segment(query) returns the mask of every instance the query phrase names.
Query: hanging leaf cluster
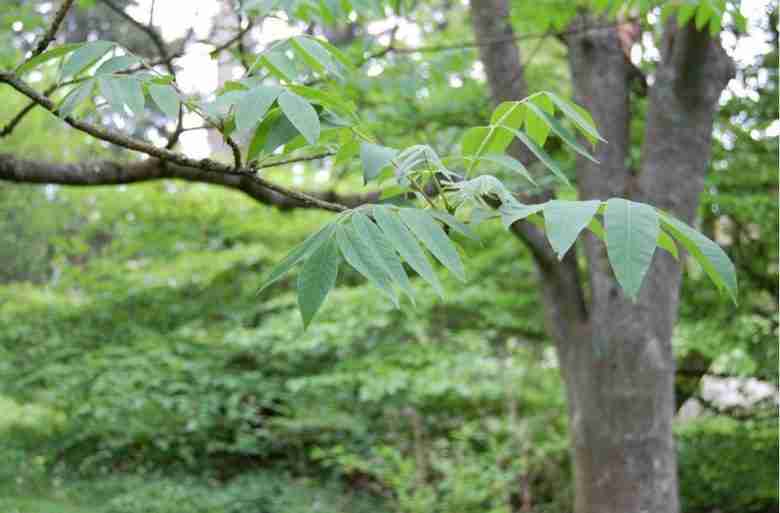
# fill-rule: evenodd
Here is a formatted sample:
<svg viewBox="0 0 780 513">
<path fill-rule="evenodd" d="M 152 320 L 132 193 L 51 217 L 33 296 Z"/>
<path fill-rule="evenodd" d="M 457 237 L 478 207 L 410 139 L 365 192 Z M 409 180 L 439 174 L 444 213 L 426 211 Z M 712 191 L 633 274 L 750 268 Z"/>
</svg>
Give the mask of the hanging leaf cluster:
<svg viewBox="0 0 780 513">
<path fill-rule="evenodd" d="M 637 299 L 658 247 L 678 259 L 680 244 L 721 290 L 736 301 L 737 285 L 734 267 L 721 248 L 686 224 L 649 205 L 618 198 L 583 201 L 554 200 L 539 204 L 523 204 L 495 173 L 509 170 L 536 186 L 539 174 L 505 152 L 511 143 L 517 139 L 537 161 L 537 166 L 566 186 L 571 186 L 569 175 L 544 148 L 549 137 L 556 137 L 581 157 L 596 162 L 588 147 L 604 142 L 587 110 L 551 92 L 540 92 L 521 100 L 501 103 L 493 112 L 488 125 L 466 129 L 460 141 L 460 154 L 440 156 L 430 145 L 414 145 L 404 149 L 384 147 L 363 127 L 354 103 L 338 90 L 305 85 L 307 80 L 340 83 L 355 69 L 349 58 L 326 41 L 304 35 L 277 41 L 260 53 L 243 78 L 227 82 L 211 99 L 192 98 L 181 93 L 173 79 L 115 43 L 104 41 L 60 45 L 30 59 L 16 69 L 19 76 L 52 61 L 58 63 L 58 82 L 67 93 L 58 100 L 58 115 L 77 116 L 81 106 L 97 96 L 105 101 L 95 105 L 125 116 L 142 116 L 151 105 L 172 121 L 186 112 L 195 113 L 227 139 L 236 135 L 245 142 L 246 174 L 273 154 L 317 147 L 331 151 L 336 165 L 345 165 L 357 158 L 362 166 L 363 182 L 381 187 L 381 203 L 344 211 L 290 252 L 267 276 L 262 291 L 298 266 L 298 302 L 305 326 L 309 325 L 335 285 L 341 269 L 348 266 L 368 280 L 397 307 L 405 294 L 413 303 L 414 291 L 408 272 L 414 272 L 443 296 L 444 289 L 436 271 L 439 264 L 462 281 L 466 274 L 455 239 L 477 239 L 472 227 L 491 219 L 499 219 L 508 228 L 519 222 L 530 222 L 543 229 L 554 253 L 562 259 L 585 230 L 603 241 L 616 279 L 629 297 Z M 722 15 L 716 3 L 704 1 L 691 8 L 683 1 L 675 12 L 681 24 L 693 19 L 700 29 Z M 317 10 L 312 16 L 328 17 L 334 7 L 328 2 L 292 2 L 287 8 Z M 276 1 L 244 1 L 244 10 L 265 11 L 283 8 Z"/>
</svg>

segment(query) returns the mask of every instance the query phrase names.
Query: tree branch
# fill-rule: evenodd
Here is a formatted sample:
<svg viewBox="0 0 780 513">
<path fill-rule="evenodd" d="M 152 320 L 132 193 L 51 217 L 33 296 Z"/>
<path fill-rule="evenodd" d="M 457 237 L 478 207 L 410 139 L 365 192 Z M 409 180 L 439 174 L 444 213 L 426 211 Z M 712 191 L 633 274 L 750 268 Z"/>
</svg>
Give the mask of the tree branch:
<svg viewBox="0 0 780 513">
<path fill-rule="evenodd" d="M 163 64 L 171 75 L 175 77 L 175 71 L 172 64 L 172 58 L 167 46 L 158 32 L 153 26 L 142 23 L 131 16 L 121 7 L 117 5 L 111 0 L 100 0 L 104 5 L 126 20 L 132 25 L 147 35 L 154 45 Z"/>
<path fill-rule="evenodd" d="M 282 209 L 307 208 L 322 208 L 321 203 L 311 202 L 304 202 L 268 188 L 248 175 L 227 174 L 168 163 L 155 159 L 127 163 L 112 161 L 102 161 L 66 164 L 18 158 L 10 154 L 0 154 L 0 179 L 18 183 L 55 184 L 73 186 L 103 186 L 138 183 L 162 179 L 180 179 L 192 182 L 213 184 L 240 191 L 259 202 Z M 334 192 L 321 192 L 314 191 L 305 193 L 307 197 L 331 204 L 337 203 L 345 208 L 351 208 L 378 200 L 378 193 L 369 193 L 361 195 L 340 195 Z M 283 165 L 299 160 L 293 159 L 280 162 L 275 165 Z"/>
<path fill-rule="evenodd" d="M 347 210 L 346 206 L 326 201 L 279 185 L 269 181 L 256 174 L 254 169 L 244 168 L 236 169 L 232 166 L 209 159 L 194 159 L 180 153 L 164 148 L 159 148 L 144 141 L 133 138 L 109 129 L 67 116 L 63 120 L 75 129 L 88 134 L 96 138 L 124 148 L 136 151 L 166 162 L 177 164 L 184 167 L 195 168 L 209 172 L 240 176 L 261 186 L 297 201 L 303 206 L 317 207 L 326 210 L 337 212 Z M 0 83 L 6 83 L 18 91 L 49 111 L 59 116 L 58 109 L 50 99 L 40 94 L 12 73 L 0 72 Z"/>
<path fill-rule="evenodd" d="M 41 39 L 33 50 L 30 59 L 44 52 L 48 46 L 54 39 L 58 30 L 68 11 L 72 5 L 74 0 L 64 0 L 58 11 L 55 14 L 52 22 Z"/>
</svg>

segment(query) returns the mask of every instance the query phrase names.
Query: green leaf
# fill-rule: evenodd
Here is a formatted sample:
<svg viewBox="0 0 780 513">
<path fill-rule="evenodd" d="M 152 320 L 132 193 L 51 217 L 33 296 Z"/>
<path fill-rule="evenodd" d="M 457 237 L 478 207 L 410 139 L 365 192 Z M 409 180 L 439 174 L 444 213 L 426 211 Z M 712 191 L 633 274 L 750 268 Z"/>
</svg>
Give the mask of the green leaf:
<svg viewBox="0 0 780 513">
<path fill-rule="evenodd" d="M 562 112 L 569 119 L 574 123 L 586 134 L 596 140 L 606 142 L 598 132 L 592 119 L 588 113 L 581 107 L 566 100 L 551 92 L 545 93 Z"/>
<path fill-rule="evenodd" d="M 714 13 L 713 9 L 705 2 L 701 2 L 698 7 L 695 18 L 695 25 L 697 30 L 701 30 L 708 22 L 710 18 Z"/>
<path fill-rule="evenodd" d="M 602 241 L 605 241 L 606 236 L 605 231 L 598 219 L 594 217 L 588 225 L 588 229 L 598 238 Z"/>
<path fill-rule="evenodd" d="M 681 27 L 685 26 L 691 19 L 695 13 L 696 9 L 696 4 L 692 3 L 683 3 L 679 8 L 677 15 L 678 26 Z"/>
<path fill-rule="evenodd" d="M 582 230 L 588 226 L 602 203 L 598 200 L 582 201 L 572 201 L 554 200 L 547 203 L 544 211 L 545 225 L 547 236 L 553 249 L 556 253 L 561 260 L 574 243 Z"/>
<path fill-rule="evenodd" d="M 399 154 L 398 150 L 366 142 L 360 143 L 360 157 L 363 169 L 364 184 L 367 183 L 377 177 L 384 168 L 389 165 L 394 157 Z"/>
<path fill-rule="evenodd" d="M 336 239 L 342 255 L 347 263 L 388 296 L 398 308 L 399 305 L 398 296 L 390 281 L 389 277 L 370 246 L 368 241 L 362 240 L 352 225 L 344 224 L 337 227 L 336 234 Z"/>
<path fill-rule="evenodd" d="M 70 43 L 57 46 L 34 57 L 26 61 L 16 69 L 16 74 L 20 76 L 42 64 L 51 60 L 63 57 L 82 47 L 86 43 Z"/>
<path fill-rule="evenodd" d="M 76 88 L 70 91 L 68 95 L 63 100 L 58 108 L 58 115 L 62 117 L 70 116 L 76 108 L 90 97 L 95 84 L 93 79 L 89 79 L 81 84 Z"/>
<path fill-rule="evenodd" d="M 642 283 L 652 261 L 660 230 L 658 216 L 655 209 L 647 205 L 618 198 L 614 198 L 607 201 L 605 214 L 606 242 L 608 257 L 618 281 L 625 291 L 631 298 L 636 299 Z"/>
<path fill-rule="evenodd" d="M 491 162 L 508 169 L 517 172 L 536 186 L 536 183 L 524 165 L 519 161 L 508 155 L 502 154 L 487 154 L 479 157 L 477 160 Z M 471 160 L 470 156 L 465 159 Z"/>
<path fill-rule="evenodd" d="M 322 245 L 325 241 L 330 240 L 334 232 L 336 226 L 334 223 L 330 223 L 308 237 L 303 242 L 288 253 L 286 257 L 273 268 L 265 279 L 257 294 L 261 294 L 267 288 L 285 276 L 295 265 Z"/>
<path fill-rule="evenodd" d="M 123 55 L 111 58 L 102 63 L 95 72 L 95 75 L 101 75 L 110 74 L 130 68 L 132 66 L 141 62 L 140 58 L 134 55 Z"/>
<path fill-rule="evenodd" d="M 61 76 L 64 77 L 77 75 L 92 65 L 106 54 L 110 50 L 116 45 L 114 43 L 106 41 L 96 41 L 85 44 L 72 53 L 72 54 L 64 64 L 62 68 Z"/>
<path fill-rule="evenodd" d="M 352 71 L 356 68 L 350 58 L 345 55 L 340 49 L 331 43 L 325 40 L 317 39 L 317 43 L 325 48 L 332 56 L 334 58 L 348 70 Z"/>
<path fill-rule="evenodd" d="M 462 155 L 467 156 L 476 155 L 483 141 L 490 133 L 490 127 L 472 127 L 465 132 L 462 138 L 461 143 Z"/>
<path fill-rule="evenodd" d="M 533 110 L 539 117 L 545 121 L 555 134 L 576 151 L 576 152 L 595 163 L 600 163 L 576 140 L 576 136 L 560 124 L 560 122 L 555 118 L 551 116 L 546 112 L 535 105 L 529 102 L 527 106 L 529 110 Z"/>
<path fill-rule="evenodd" d="M 318 248 L 313 251 L 305 261 L 298 277 L 297 288 L 298 302 L 305 330 L 308 327 L 317 312 L 323 304 L 325 299 L 336 283 L 341 258 L 336 244 L 330 235 Z"/>
<path fill-rule="evenodd" d="M 440 297 L 444 295 L 442 286 L 424 251 L 416 239 L 391 208 L 379 205 L 374 205 L 373 210 L 374 216 L 379 226 L 392 245 L 415 272 L 431 285 Z"/>
<path fill-rule="evenodd" d="M 336 64 L 327 50 L 322 46 L 318 40 L 303 36 L 299 36 L 294 38 L 290 39 L 290 44 L 299 56 L 313 69 L 321 73 L 327 71 L 333 75 L 341 78 L 342 76 Z"/>
<path fill-rule="evenodd" d="M 315 55 L 314 43 L 303 37 L 294 37 L 289 40 L 290 44 L 297 55 L 299 55 L 306 64 L 314 70 L 318 72 L 325 72 L 326 68 L 325 64 L 321 58 L 322 57 L 321 53 L 325 53 L 326 58 L 331 59 L 321 47 L 319 48 L 320 56 Z"/>
<path fill-rule="evenodd" d="M 677 260 L 679 259 L 678 249 L 673 239 L 665 232 L 661 230 L 658 237 L 657 246 L 663 249 L 668 252 Z"/>
<path fill-rule="evenodd" d="M 144 97 L 142 87 L 139 81 L 130 77 L 117 77 L 104 75 L 98 78 L 98 81 L 101 93 L 109 103 L 115 112 L 125 114 L 124 105 L 134 114 L 137 115 L 142 113 L 144 108 Z"/>
<path fill-rule="evenodd" d="M 287 56 L 284 52 L 278 51 L 271 51 L 263 55 L 258 58 L 257 64 L 265 66 L 275 77 L 282 81 L 293 82 L 297 78 L 297 74 L 294 63 Z"/>
<path fill-rule="evenodd" d="M 523 106 L 524 102 L 516 101 L 510 101 L 499 104 L 491 115 L 491 125 L 500 125 L 512 129 L 519 129 L 522 125 L 525 119 Z"/>
<path fill-rule="evenodd" d="M 467 157 L 472 155 L 475 159 L 485 154 L 499 154 L 503 152 L 511 142 L 514 137 L 508 128 L 496 126 L 488 127 L 475 127 L 470 129 L 465 133 L 461 143 L 463 155 Z"/>
<path fill-rule="evenodd" d="M 355 212 L 352 216 L 352 224 L 361 239 L 368 242 L 374 255 L 392 282 L 397 283 L 404 292 L 414 301 L 414 292 L 400 259 L 390 243 L 378 226 L 364 214 L 360 212 Z"/>
<path fill-rule="evenodd" d="M 664 226 L 685 248 L 689 253 L 701 266 L 722 293 L 725 289 L 736 305 L 738 290 L 736 272 L 733 264 L 721 247 L 686 224 L 666 214 L 661 214 L 661 220 Z"/>
<path fill-rule="evenodd" d="M 339 167 L 345 165 L 355 156 L 360 152 L 360 145 L 359 140 L 353 139 L 343 143 L 334 157 L 334 166 Z"/>
<path fill-rule="evenodd" d="M 351 119 L 355 121 L 359 121 L 353 104 L 334 94 L 330 94 L 320 89 L 306 86 L 291 85 L 287 89 L 307 99 L 312 103 L 320 104 L 334 113 Z"/>
<path fill-rule="evenodd" d="M 469 226 L 462 222 L 454 216 L 445 212 L 431 209 L 431 210 L 426 211 L 432 216 L 451 228 L 451 229 L 467 238 L 477 242 L 480 240 L 478 236 Z"/>
<path fill-rule="evenodd" d="M 279 95 L 278 100 L 279 105 L 282 111 L 292 124 L 304 137 L 311 144 L 315 144 L 319 138 L 320 134 L 320 122 L 316 110 L 303 98 L 289 91 L 285 91 Z"/>
<path fill-rule="evenodd" d="M 513 130 L 514 135 L 524 143 L 531 151 L 553 174 L 567 185 L 571 187 L 571 184 L 565 174 L 560 168 L 556 161 L 524 133 L 518 130 Z"/>
<path fill-rule="evenodd" d="M 168 118 L 177 119 L 178 117 L 180 106 L 180 99 L 175 89 L 171 85 L 149 84 L 148 89 L 150 96 L 160 109 Z"/>
<path fill-rule="evenodd" d="M 549 123 L 545 120 L 550 116 L 542 117 L 542 109 L 531 101 L 526 101 L 524 110 L 525 114 L 524 118 L 525 130 L 531 139 L 535 141 L 538 145 L 543 146 L 546 141 L 550 131 Z M 538 96 L 535 98 L 548 98 L 545 96 Z"/>
<path fill-rule="evenodd" d="M 499 210 L 503 225 L 508 229 L 516 222 L 524 219 L 536 213 L 541 211 L 546 207 L 547 203 L 528 205 L 513 201 L 514 202 L 502 204 Z"/>
<path fill-rule="evenodd" d="M 298 135 L 298 131 L 286 117 L 282 115 L 278 109 L 273 109 L 260 124 L 255 132 L 248 151 L 247 159 L 250 161 L 255 159 L 263 153 L 268 154 L 272 153 L 276 148 L 289 142 Z"/>
<path fill-rule="evenodd" d="M 456 248 L 438 223 L 425 211 L 418 209 L 403 208 L 398 211 L 402 220 L 411 231 L 443 265 L 462 281 L 466 281 L 465 271 Z"/>
<path fill-rule="evenodd" d="M 235 118 L 237 130 L 240 132 L 250 131 L 256 127 L 265 115 L 273 103 L 282 92 L 281 88 L 274 86 L 263 86 L 261 85 L 254 88 L 244 94 L 238 101 L 235 108 Z"/>
</svg>

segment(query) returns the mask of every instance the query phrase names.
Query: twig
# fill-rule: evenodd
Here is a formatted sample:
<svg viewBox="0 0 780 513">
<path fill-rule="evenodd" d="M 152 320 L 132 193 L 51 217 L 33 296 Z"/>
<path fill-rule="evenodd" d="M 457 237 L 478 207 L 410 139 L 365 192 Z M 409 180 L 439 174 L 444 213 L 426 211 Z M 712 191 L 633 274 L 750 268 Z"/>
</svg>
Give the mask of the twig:
<svg viewBox="0 0 780 513">
<path fill-rule="evenodd" d="M 550 36 L 561 37 L 597 30 L 615 28 L 615 23 L 610 24 L 597 25 L 582 27 L 555 32 L 549 30 L 541 33 L 532 33 L 503 38 L 498 38 L 482 41 L 469 41 L 462 43 L 447 45 L 433 45 L 414 47 L 401 47 L 391 46 L 385 47 L 385 53 L 393 52 L 402 54 L 409 53 L 431 53 L 452 50 L 457 50 L 475 48 L 515 41 L 520 41 L 534 39 L 543 39 Z"/>
<path fill-rule="evenodd" d="M 238 145 L 229 135 L 225 135 L 223 131 L 223 138 L 226 143 L 230 148 L 232 152 L 234 161 L 234 169 L 239 171 L 242 167 L 242 162 L 241 153 L 240 149 Z"/>
<path fill-rule="evenodd" d="M 165 43 L 158 31 L 153 28 L 153 26 L 144 24 L 128 14 L 123 8 L 117 5 L 111 0 L 99 0 L 106 6 L 120 16 L 125 19 L 139 30 L 145 33 L 153 43 L 164 65 L 171 76 L 175 76 L 175 71 L 172 64 L 172 58 Z"/>
<path fill-rule="evenodd" d="M 56 33 L 70 8 L 75 0 L 64 0 L 58 11 L 55 14 L 51 24 L 41 39 L 33 50 L 30 59 L 44 52 L 50 43 L 54 40 Z"/>
</svg>

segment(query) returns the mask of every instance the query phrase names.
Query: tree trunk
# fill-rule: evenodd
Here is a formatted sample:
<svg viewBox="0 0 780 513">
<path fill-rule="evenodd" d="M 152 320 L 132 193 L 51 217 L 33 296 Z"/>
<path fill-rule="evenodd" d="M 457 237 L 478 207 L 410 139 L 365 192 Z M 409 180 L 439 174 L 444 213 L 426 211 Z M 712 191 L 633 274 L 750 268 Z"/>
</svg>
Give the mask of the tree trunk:
<svg viewBox="0 0 780 513">
<path fill-rule="evenodd" d="M 587 323 L 576 339 L 556 340 L 567 391 L 575 471 L 575 510 L 579 513 L 675 513 L 679 511 L 675 453 L 672 431 L 674 408 L 674 363 L 671 340 L 674 317 L 666 314 L 675 311 L 680 272 L 675 268 L 663 269 L 673 264 L 658 254 L 635 304 L 626 298 L 612 274 L 604 243 L 586 235 L 585 245 L 591 296 Z M 607 20 L 581 16 L 575 22 L 575 30 L 567 40 L 576 101 L 588 109 L 608 143 L 599 145 L 595 156 L 601 163 L 597 165 L 584 161 L 578 163 L 578 186 L 582 199 L 603 199 L 633 196 L 636 171 L 627 168 L 630 146 L 630 84 L 634 69 L 625 54 L 616 28 L 587 29 L 589 25 L 603 28 Z"/>
<path fill-rule="evenodd" d="M 572 250 L 561 263 L 549 258 L 549 251 L 534 238 L 532 228 L 513 228 L 531 248 L 540 270 L 541 285 L 551 336 L 556 345 L 567 392 L 575 478 L 575 512 L 580 513 L 679 513 L 679 504 L 672 422 L 675 409 L 672 334 L 676 319 L 681 275 L 678 263 L 666 254 L 658 251 L 635 304 L 626 298 L 611 272 L 604 243 L 586 234 L 585 240 L 590 298 L 585 302 Z M 673 20 L 666 28 L 661 55 L 650 92 L 642 167 L 638 170 L 628 169 L 630 146 L 630 82 L 638 73 L 628 59 L 616 28 L 603 28 L 607 20 L 579 15 L 567 40 L 575 99 L 592 113 L 598 128 L 609 142 L 597 147 L 598 166 L 582 159 L 578 162 L 578 186 L 581 199 L 631 198 L 665 208 L 690 223 L 696 211 L 710 152 L 713 113 L 719 96 L 729 77 L 730 62 L 716 42 L 689 26 L 678 30 Z M 506 18 L 506 0 L 472 1 L 472 17 L 494 102 L 517 99 L 527 94 L 520 66 L 513 34 Z"/>
</svg>

